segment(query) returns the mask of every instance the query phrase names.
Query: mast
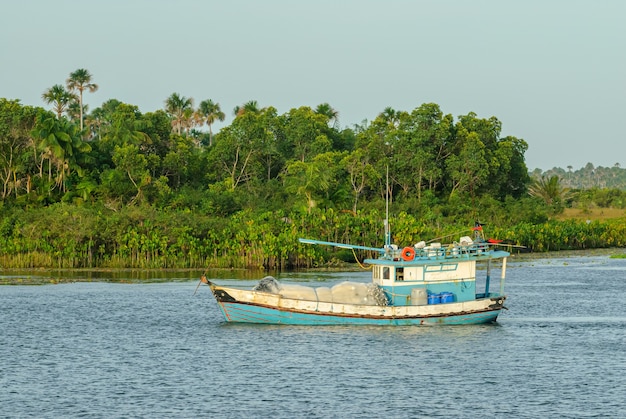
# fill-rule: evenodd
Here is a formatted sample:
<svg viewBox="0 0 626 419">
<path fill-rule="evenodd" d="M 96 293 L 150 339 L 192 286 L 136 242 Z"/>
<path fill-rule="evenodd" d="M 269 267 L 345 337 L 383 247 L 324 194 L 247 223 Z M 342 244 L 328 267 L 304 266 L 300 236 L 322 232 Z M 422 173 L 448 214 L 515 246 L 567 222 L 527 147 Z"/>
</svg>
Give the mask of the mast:
<svg viewBox="0 0 626 419">
<path fill-rule="evenodd" d="M 386 171 L 386 213 L 384 222 L 385 238 L 385 246 L 391 246 L 391 239 L 389 223 L 389 169 L 387 164 Z"/>
</svg>

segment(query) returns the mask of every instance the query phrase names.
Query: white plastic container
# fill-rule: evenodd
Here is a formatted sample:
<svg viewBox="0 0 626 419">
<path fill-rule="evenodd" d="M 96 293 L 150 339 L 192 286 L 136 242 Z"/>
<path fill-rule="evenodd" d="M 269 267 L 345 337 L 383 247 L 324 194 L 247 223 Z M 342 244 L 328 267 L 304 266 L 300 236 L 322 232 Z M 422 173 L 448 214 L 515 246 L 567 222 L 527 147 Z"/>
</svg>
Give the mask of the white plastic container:
<svg viewBox="0 0 626 419">
<path fill-rule="evenodd" d="M 422 305 L 427 305 L 427 290 L 424 288 L 415 288 L 411 290 L 411 305 L 417 306 Z"/>
</svg>

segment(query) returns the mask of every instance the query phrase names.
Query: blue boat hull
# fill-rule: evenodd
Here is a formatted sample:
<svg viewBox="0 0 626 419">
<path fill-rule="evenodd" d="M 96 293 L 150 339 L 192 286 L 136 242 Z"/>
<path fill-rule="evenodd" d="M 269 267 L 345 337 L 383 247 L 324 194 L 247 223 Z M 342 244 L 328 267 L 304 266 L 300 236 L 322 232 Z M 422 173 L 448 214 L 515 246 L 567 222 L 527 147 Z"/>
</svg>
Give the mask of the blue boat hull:
<svg viewBox="0 0 626 419">
<path fill-rule="evenodd" d="M 303 325 L 370 325 L 391 326 L 436 325 L 464 325 L 494 323 L 501 312 L 501 308 L 494 309 L 481 312 L 457 314 L 453 315 L 409 317 L 398 318 L 386 317 L 370 317 L 354 315 L 344 315 L 316 313 L 309 313 L 285 310 L 249 304 L 244 304 L 236 302 L 219 302 L 219 306 L 226 320 L 232 322 L 266 324 Z"/>
</svg>

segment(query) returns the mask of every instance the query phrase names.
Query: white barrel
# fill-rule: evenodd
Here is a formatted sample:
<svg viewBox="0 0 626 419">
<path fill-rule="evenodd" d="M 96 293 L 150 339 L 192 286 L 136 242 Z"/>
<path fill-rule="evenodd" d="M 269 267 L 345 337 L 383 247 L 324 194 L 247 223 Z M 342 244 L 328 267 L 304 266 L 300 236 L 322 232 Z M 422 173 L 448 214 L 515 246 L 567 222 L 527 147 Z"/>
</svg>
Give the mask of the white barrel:
<svg viewBox="0 0 626 419">
<path fill-rule="evenodd" d="M 411 305 L 427 305 L 427 290 L 424 288 L 416 288 L 411 290 Z"/>
</svg>

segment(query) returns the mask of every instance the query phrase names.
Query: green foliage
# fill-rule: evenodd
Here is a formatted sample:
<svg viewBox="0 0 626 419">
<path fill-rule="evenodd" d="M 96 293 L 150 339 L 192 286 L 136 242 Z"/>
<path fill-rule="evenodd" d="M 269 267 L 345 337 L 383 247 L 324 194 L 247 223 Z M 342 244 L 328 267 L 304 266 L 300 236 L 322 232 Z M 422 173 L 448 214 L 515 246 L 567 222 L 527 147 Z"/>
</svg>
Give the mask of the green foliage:
<svg viewBox="0 0 626 419">
<path fill-rule="evenodd" d="M 39 157 L 36 143 L 31 139 L 31 133 L 40 114 L 51 115 L 40 109 L 22 106 L 17 100 L 7 100 L 0 97 L 0 180 L 2 184 L 1 199 L 6 199 L 13 195 L 17 198 L 22 193 L 28 193 L 32 191 L 32 179 L 38 172 Z"/>
<path fill-rule="evenodd" d="M 122 208 L 119 212 L 97 205 L 55 204 L 23 213 L 4 209 L 0 231 L 0 262 L 4 266 L 27 268 L 39 267 L 58 268 L 98 267 L 105 268 L 165 268 L 172 267 L 201 269 L 205 267 L 279 269 L 317 266 L 333 259 L 350 260 L 351 256 L 332 248 L 302 245 L 296 239 L 303 237 L 375 247 L 382 246 L 383 235 L 382 214 L 378 211 L 352 213 L 326 209 L 312 208 L 310 213 L 276 211 L 255 213 L 247 210 L 238 211 L 225 217 L 207 214 L 201 211 L 175 210 L 161 211 L 145 205 Z M 522 222 L 505 228 L 488 225 L 489 234 L 508 243 L 527 246 L 531 251 L 565 250 L 604 247 L 622 247 L 626 245 L 626 224 L 622 221 L 592 222 L 568 221 L 562 222 L 548 221 L 541 224 Z M 391 217 L 392 241 L 402 246 L 425 240 L 452 241 L 470 233 L 467 222 L 439 224 L 424 221 L 421 217 L 401 212 Z M 360 251 L 355 254 L 359 260 L 374 256 L 371 252 Z"/>
<path fill-rule="evenodd" d="M 621 222 L 558 222 L 550 219 L 566 206 L 626 208 L 626 192 L 613 188 L 578 189 L 569 194 L 565 177 L 548 177 L 531 185 L 524 159 L 527 143 L 512 136 L 500 138 L 501 122 L 495 117 L 483 119 L 471 112 L 456 121 L 433 103 L 423 104 L 409 112 L 385 108 L 372 122 L 339 130 L 337 112 L 325 102 L 314 109 L 304 106 L 280 115 L 274 107 L 260 108 L 255 100 L 236 108 L 234 120 L 213 136 L 210 125 L 226 118 L 217 103 L 206 99 L 194 110 L 192 99 L 174 93 L 165 102 L 165 109 L 143 115 L 136 106 L 110 99 L 85 117 L 86 129 L 68 118 L 62 86 L 46 92 L 58 115 L 0 98 L 0 179 L 3 193 L 0 202 L 0 265 L 8 267 L 121 267 L 144 268 L 183 267 L 249 267 L 278 268 L 316 266 L 335 260 L 353 261 L 353 252 L 299 244 L 300 237 L 381 247 L 387 197 L 391 205 L 391 230 L 394 242 L 401 245 L 458 235 L 478 220 L 485 222 L 494 236 L 539 251 L 624 245 L 624 229 Z M 71 89 L 79 93 L 92 88 L 91 75 L 85 70 L 72 75 Z M 359 260 L 373 255 L 368 252 L 356 252 Z M 606 173 L 619 177 L 618 167 Z M 209 133 L 195 130 L 207 125 Z"/>
<path fill-rule="evenodd" d="M 332 144 L 326 133 L 328 132 L 328 116 L 315 112 L 308 107 L 301 107 L 297 109 L 291 109 L 287 114 L 283 115 L 281 124 L 284 140 L 281 151 L 283 152 L 287 160 L 297 160 L 304 162 L 311 160 L 314 156 L 331 150 Z"/>
<path fill-rule="evenodd" d="M 543 177 L 541 179 L 533 181 L 533 182 L 529 188 L 529 194 L 544 201 L 546 205 L 550 208 L 553 215 L 563 212 L 565 205 L 565 201 L 567 198 L 569 193 L 569 189 L 563 187 L 558 176 L 554 175 L 549 178 Z"/>
<path fill-rule="evenodd" d="M 594 188 L 583 190 L 572 190 L 568 197 L 567 202 L 570 207 L 588 209 L 595 207 L 604 208 L 626 208 L 626 190 L 618 189 L 600 189 L 594 186 Z"/>
<path fill-rule="evenodd" d="M 59 119 L 44 114 L 40 114 L 34 127 L 30 134 L 37 143 L 37 149 L 41 152 L 42 164 L 43 166 L 43 159 L 47 160 L 48 170 L 48 180 L 52 181 L 52 174 L 54 174 L 55 186 L 63 193 L 67 192 L 67 186 L 66 181 L 72 172 L 82 175 L 83 172 L 80 163 L 84 162 L 82 154 L 91 152 L 91 146 L 83 141 L 78 127 L 63 117 Z"/>
<path fill-rule="evenodd" d="M 595 221 L 590 222 L 575 220 L 566 220 L 564 221 L 550 221 L 540 224 L 534 224 L 523 222 L 507 229 L 497 229 L 496 233 L 500 239 L 504 239 L 515 244 L 527 246 L 530 251 L 578 250 L 594 248 L 622 247 L 626 246 L 626 225 L 623 220 Z"/>
</svg>

